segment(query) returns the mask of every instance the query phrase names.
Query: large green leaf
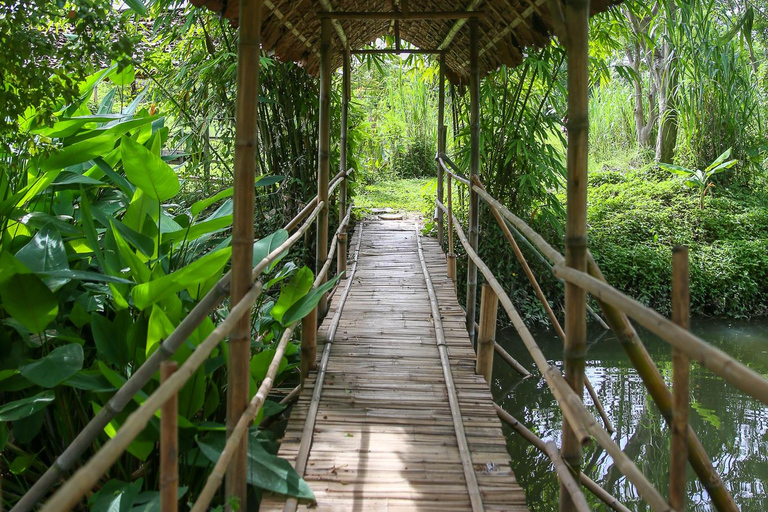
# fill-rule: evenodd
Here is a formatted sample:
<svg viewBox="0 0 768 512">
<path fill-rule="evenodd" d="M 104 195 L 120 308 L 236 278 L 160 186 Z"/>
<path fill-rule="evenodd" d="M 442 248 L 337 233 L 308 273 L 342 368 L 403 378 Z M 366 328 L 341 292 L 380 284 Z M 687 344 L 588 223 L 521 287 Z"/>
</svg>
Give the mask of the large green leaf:
<svg viewBox="0 0 768 512">
<path fill-rule="evenodd" d="M 190 211 L 194 217 L 211 205 L 222 199 L 233 196 L 234 187 L 230 187 L 223 190 L 208 198 L 195 202 L 191 207 Z"/>
<path fill-rule="evenodd" d="M 218 272 L 226 265 L 231 253 L 230 247 L 208 254 L 183 268 L 163 277 L 135 286 L 131 294 L 136 307 L 143 310 L 160 300 L 195 284 L 206 282 L 209 276 Z"/>
<path fill-rule="evenodd" d="M 126 337 L 126 332 L 121 325 L 114 323 L 105 317 L 97 313 L 91 314 L 91 328 L 95 345 L 101 359 L 117 366 L 123 366 L 127 364 L 129 359 Z"/>
<path fill-rule="evenodd" d="M 35 272 L 69 269 L 66 252 L 62 238 L 57 229 L 49 223 L 37 232 L 30 242 L 16 253 L 16 258 L 23 263 L 31 270 Z"/>
<path fill-rule="evenodd" d="M 283 315 L 281 323 L 285 326 L 293 324 L 311 312 L 320 300 L 322 296 L 332 288 L 341 276 L 341 273 L 321 286 L 313 290 L 291 306 Z"/>
<path fill-rule="evenodd" d="M 164 201 L 173 197 L 179 192 L 180 188 L 179 180 L 172 168 L 159 157 L 140 144 L 128 137 L 122 137 L 121 142 L 121 152 L 124 169 L 129 180 L 153 198 L 159 201 Z"/>
<path fill-rule="evenodd" d="M 295 471 L 289 462 L 270 453 L 262 446 L 257 432 L 253 430 L 249 432 L 248 447 L 248 466 L 247 477 L 248 483 L 257 487 L 280 494 L 314 502 L 315 498 L 309 486 Z M 212 432 L 204 438 L 197 441 L 201 451 L 207 458 L 213 462 L 217 461 L 225 445 L 225 432 Z"/>
<path fill-rule="evenodd" d="M 10 402 L 0 406 L 0 422 L 15 421 L 28 417 L 45 408 L 55 399 L 54 391 L 48 390 L 34 396 L 21 399 L 16 401 Z"/>
<path fill-rule="evenodd" d="M 14 318 L 30 331 L 36 333 L 42 333 L 45 329 L 56 317 L 58 313 L 58 301 L 48 287 L 36 276 L 32 274 L 16 274 L 1 282 L 0 287 L 0 297 L 2 301 L 2 307 Z"/>
<path fill-rule="evenodd" d="M 255 266 L 286 241 L 289 237 L 289 233 L 284 229 L 280 229 L 270 235 L 261 239 L 254 243 L 253 252 L 253 265 Z M 287 250 L 278 256 L 270 266 L 269 271 L 287 254 Z"/>
<path fill-rule="evenodd" d="M 250 362 L 250 374 L 259 383 L 265 379 L 269 368 L 273 360 L 276 353 L 276 349 L 267 349 L 254 355 Z M 288 361 L 286 357 L 283 356 L 279 364 L 277 375 L 278 375 L 286 368 Z"/>
<path fill-rule="evenodd" d="M 114 133 L 103 133 L 103 134 L 74 143 L 65 147 L 58 151 L 53 153 L 45 160 L 40 163 L 40 171 L 45 172 L 53 170 L 59 170 L 77 164 L 83 163 L 108 153 L 112 150 L 119 135 Z"/>
<path fill-rule="evenodd" d="M 130 85 L 135 79 L 135 68 L 131 65 L 127 65 L 123 70 L 119 72 L 115 70 L 110 77 L 110 80 L 116 85 L 121 86 Z"/>
<path fill-rule="evenodd" d="M 46 388 L 51 388 L 56 386 L 75 374 L 82 369 L 84 357 L 82 347 L 78 344 L 73 343 L 59 347 L 50 352 L 47 356 L 27 364 L 20 366 L 20 374 L 32 382 Z"/>
<path fill-rule="evenodd" d="M 133 281 L 118 277 L 101 274 L 96 272 L 76 270 L 64 269 L 62 270 L 55 270 L 38 272 L 39 275 L 60 279 L 74 280 L 120 284 L 134 284 Z"/>
<path fill-rule="evenodd" d="M 279 322 L 282 321 L 283 316 L 288 309 L 306 295 L 312 287 L 314 276 L 311 270 L 305 266 L 300 269 L 287 284 L 282 287 L 278 300 L 271 310 L 270 313 L 273 318 Z"/>
</svg>

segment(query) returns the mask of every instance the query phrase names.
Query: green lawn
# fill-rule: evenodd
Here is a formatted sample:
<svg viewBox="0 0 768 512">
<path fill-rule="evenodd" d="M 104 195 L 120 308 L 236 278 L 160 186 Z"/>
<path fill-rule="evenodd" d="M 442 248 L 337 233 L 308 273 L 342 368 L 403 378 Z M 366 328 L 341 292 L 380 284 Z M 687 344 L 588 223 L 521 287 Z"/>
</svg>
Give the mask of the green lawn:
<svg viewBox="0 0 768 512">
<path fill-rule="evenodd" d="M 416 179 L 400 179 L 381 181 L 368 185 L 360 185 L 355 194 L 354 201 L 359 215 L 364 215 L 374 208 L 390 208 L 399 212 L 417 212 L 427 217 L 431 216 L 434 208 L 434 198 L 436 181 L 433 177 Z"/>
</svg>

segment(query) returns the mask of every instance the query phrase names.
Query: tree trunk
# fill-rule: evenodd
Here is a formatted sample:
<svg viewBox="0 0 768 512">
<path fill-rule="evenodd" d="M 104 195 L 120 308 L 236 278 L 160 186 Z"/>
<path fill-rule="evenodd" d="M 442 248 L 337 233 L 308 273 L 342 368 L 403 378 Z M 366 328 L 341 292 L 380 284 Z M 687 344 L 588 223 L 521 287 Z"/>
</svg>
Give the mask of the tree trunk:
<svg viewBox="0 0 768 512">
<path fill-rule="evenodd" d="M 667 38 L 662 47 L 662 56 L 659 86 L 659 102 L 660 124 L 657 136 L 656 147 L 656 161 L 666 163 L 672 163 L 674 156 L 678 131 L 676 101 L 678 78 L 677 59 L 675 49 L 671 48 Z M 675 23 L 674 6 L 669 9 L 667 24 L 668 27 Z"/>
<path fill-rule="evenodd" d="M 655 96 L 654 77 L 650 76 L 651 89 L 647 96 L 649 103 L 648 119 L 646 119 L 643 102 L 644 90 L 643 85 L 641 63 L 643 58 L 649 51 L 643 40 L 643 28 L 647 28 L 648 23 L 644 20 L 640 20 L 632 11 L 625 7 L 624 11 L 632 26 L 634 39 L 629 51 L 630 64 L 634 72 L 634 97 L 635 103 L 634 114 L 638 145 L 644 148 L 651 147 L 651 137 L 653 128 L 656 121 Z M 653 69 L 649 69 L 649 74 L 653 74 Z"/>
</svg>

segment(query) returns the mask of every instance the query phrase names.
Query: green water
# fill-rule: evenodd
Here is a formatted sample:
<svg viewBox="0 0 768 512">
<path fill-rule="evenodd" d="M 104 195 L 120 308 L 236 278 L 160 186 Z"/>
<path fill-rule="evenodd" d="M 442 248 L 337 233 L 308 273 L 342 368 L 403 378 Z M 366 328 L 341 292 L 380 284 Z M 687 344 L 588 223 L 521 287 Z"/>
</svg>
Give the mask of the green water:
<svg viewBox="0 0 768 512">
<path fill-rule="evenodd" d="M 690 422 L 738 505 L 746 512 L 768 511 L 768 407 L 749 397 L 695 363 L 691 371 L 691 401 Z M 667 497 L 669 474 L 669 430 L 615 336 L 598 327 L 590 330 L 586 372 L 616 429 L 613 438 L 663 495 Z M 497 357 L 494 365 L 493 392 L 497 403 L 545 440 L 560 440 L 561 414 L 548 388 L 537 372 L 524 380 Z M 768 321 L 728 321 L 698 320 L 693 322 L 692 331 L 763 375 L 768 376 Z M 529 445 L 517 434 L 508 429 L 508 444 L 517 478 L 525 490 L 531 511 L 557 511 L 558 485 L 554 470 L 547 458 Z M 611 458 L 593 442 L 584 452 L 584 467 L 587 474 L 632 510 L 649 510 L 632 485 L 613 467 Z M 647 332 L 639 332 L 666 381 L 671 384 L 671 350 L 669 345 Z M 497 339 L 504 348 L 527 368 L 533 369 L 533 362 L 513 328 L 498 332 Z M 540 330 L 533 333 L 550 363 L 562 367 L 562 344 L 553 331 Z M 688 477 L 689 511 L 713 510 L 706 492 L 689 466 Z M 599 510 L 608 509 L 587 493 L 592 504 Z M 585 400 L 598 419 L 589 397 L 585 392 Z"/>
</svg>

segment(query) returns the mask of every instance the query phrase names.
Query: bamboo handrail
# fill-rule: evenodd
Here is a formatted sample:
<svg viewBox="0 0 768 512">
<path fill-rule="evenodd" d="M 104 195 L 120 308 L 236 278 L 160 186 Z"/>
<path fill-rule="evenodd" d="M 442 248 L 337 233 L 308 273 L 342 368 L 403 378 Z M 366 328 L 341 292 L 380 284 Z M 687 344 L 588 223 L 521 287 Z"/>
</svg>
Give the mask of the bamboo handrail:
<svg viewBox="0 0 768 512">
<path fill-rule="evenodd" d="M 295 217 L 286 225 L 284 229 L 290 232 L 295 228 L 314 207 L 317 203 L 318 197 L 316 194 Z M 342 180 L 342 178 L 346 179 L 353 171 L 355 169 L 351 168 L 345 172 L 340 170 L 329 183 L 329 197 Z"/>
<path fill-rule="evenodd" d="M 541 372 L 560 406 L 564 416 L 571 426 L 577 439 L 583 444 L 588 441 L 590 433 L 615 461 L 616 466 L 635 486 L 640 494 L 654 510 L 671 511 L 669 505 L 610 436 L 596 421 L 581 400 L 566 382 L 561 373 L 549 365 L 543 354 L 517 312 L 508 296 L 488 267 L 470 246 L 458 222 L 454 220 L 454 228 L 469 257 L 472 258 L 485 277 L 487 282 L 493 287 L 512 322 Z M 450 216 L 444 205 L 439 205 Z"/>
<path fill-rule="evenodd" d="M 565 343 L 566 336 L 556 316 L 551 308 L 545 295 L 520 249 L 498 210 L 494 206 L 489 204 L 489 208 L 503 233 L 512 247 L 514 253 L 524 271 L 529 282 L 533 288 L 538 299 L 547 314 L 554 329 L 560 339 Z M 593 402 L 608 432 L 612 434 L 615 430 L 607 414 L 588 377 L 584 374 L 584 383 Z M 476 175 L 473 179 L 473 183 L 483 190 L 486 190 Z"/>
<path fill-rule="evenodd" d="M 500 355 L 503 360 L 509 364 L 511 368 L 518 372 L 518 373 L 524 377 L 527 377 L 531 375 L 529 371 L 524 367 L 516 360 L 502 347 L 497 343 L 495 343 L 494 346 L 495 351 Z"/>
<path fill-rule="evenodd" d="M 553 369 L 549 364 L 543 353 L 525 326 L 504 290 L 485 264 L 470 247 L 462 228 L 455 217 L 443 205 L 438 204 L 448 216 L 454 217 L 453 227 L 469 257 L 473 259 L 485 277 L 487 282 L 493 287 L 518 332 L 554 396 L 563 409 L 563 414 L 579 429 L 576 415 L 565 398 L 566 394 L 561 382 L 553 377 L 556 372 L 549 372 Z M 583 444 L 587 444 L 591 440 L 586 428 L 581 428 L 577 435 Z"/>
<path fill-rule="evenodd" d="M 448 157 L 443 154 L 438 154 L 437 160 L 440 165 L 445 173 L 449 175 L 453 178 L 467 186 L 470 186 L 470 181 L 464 177 L 454 168 L 449 169 L 445 162 L 448 161 Z"/>
<path fill-rule="evenodd" d="M 672 395 L 654 362 L 625 313 L 611 304 L 597 299 L 599 304 L 611 328 L 619 338 L 632 363 L 668 424 L 672 422 Z M 738 508 L 692 428 L 688 428 L 688 448 L 689 460 L 698 477 L 711 496 L 714 504 L 719 511 L 737 511 Z M 512 213 L 494 198 L 478 187 L 478 195 L 497 208 L 508 221 L 515 228 L 547 258 L 556 265 L 564 263 L 564 257 L 526 223 Z M 591 256 L 589 256 L 588 272 L 601 282 L 607 283 L 601 271 Z"/>
<path fill-rule="evenodd" d="M 546 450 L 544 441 L 534 434 L 520 422 L 497 404 L 494 403 L 494 407 L 498 416 L 501 420 L 512 428 L 533 446 L 545 455 L 549 455 Z M 579 472 L 579 479 L 580 483 L 589 490 L 599 499 L 614 510 L 618 512 L 630 512 L 630 510 L 604 489 L 582 472 Z"/>
<path fill-rule="evenodd" d="M 72 442 L 46 471 L 20 499 L 10 512 L 28 512 L 61 477 L 66 471 L 70 470 L 83 452 L 90 446 L 114 417 L 120 413 L 123 409 L 155 374 L 159 370 L 161 363 L 171 357 L 176 351 L 191 335 L 205 318 L 219 305 L 229 292 L 231 275 L 228 271 L 199 302 L 164 341 L 159 344 L 158 348 L 131 376 L 115 393 L 103 407 L 78 434 Z M 254 267 L 252 275 L 253 280 L 284 251 L 290 247 L 311 227 L 311 223 L 319 212 L 320 207 L 316 207 L 298 231 Z M 304 218 L 306 214 L 302 210 L 288 225 Z"/>
<path fill-rule="evenodd" d="M 280 340 L 266 375 L 257 392 L 252 398 L 248 406 L 239 419 L 235 427 L 227 439 L 224 448 L 206 481 L 205 485 L 193 507 L 191 512 L 204 512 L 209 506 L 223 480 L 230 462 L 234 454 L 234 450 L 240 443 L 244 435 L 247 435 L 248 430 L 254 419 L 261 409 L 272 386 L 288 343 L 298 322 L 295 322 L 286 328 Z"/>
<path fill-rule="evenodd" d="M 246 313 L 261 294 L 263 287 L 261 283 L 257 281 L 231 310 L 229 314 L 193 352 L 180 368 L 164 384 L 159 387 L 128 417 L 123 425 L 110 440 L 53 495 L 42 508 L 42 512 L 49 512 L 72 509 L 86 492 L 87 493 L 127 448 L 130 443 L 141 433 L 155 413 L 169 397 L 180 390 L 186 382 L 205 361 L 212 351 L 231 330 L 239 319 Z"/>
<path fill-rule="evenodd" d="M 585 273 L 561 266 L 556 266 L 555 271 L 558 276 L 581 287 L 603 302 L 608 303 L 624 312 L 652 332 L 692 359 L 746 393 L 768 405 L 768 381 L 753 370 L 679 326 L 653 310 L 628 297 L 611 286 Z"/>
<path fill-rule="evenodd" d="M 433 325 L 436 336 L 436 341 L 446 386 L 449 404 L 459 451 L 470 500 L 471 507 L 474 512 L 482 512 L 484 507 L 462 419 L 458 396 L 453 378 L 439 306 L 433 284 L 425 260 L 418 226 L 416 226 L 415 232 L 420 263 L 430 301 Z"/>
</svg>

